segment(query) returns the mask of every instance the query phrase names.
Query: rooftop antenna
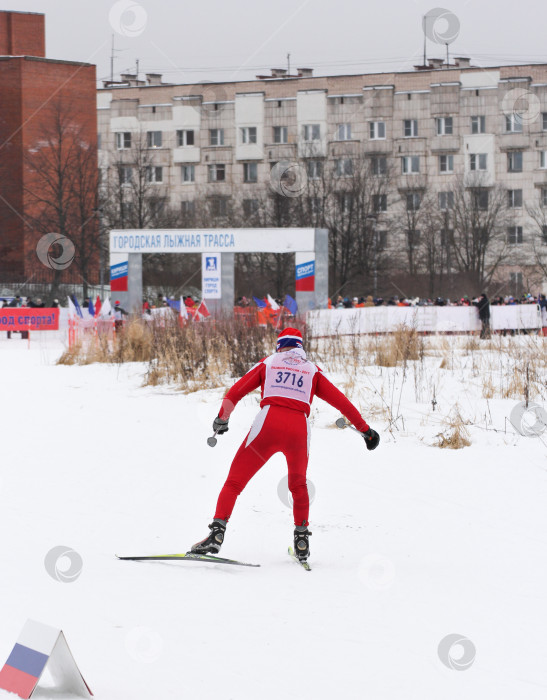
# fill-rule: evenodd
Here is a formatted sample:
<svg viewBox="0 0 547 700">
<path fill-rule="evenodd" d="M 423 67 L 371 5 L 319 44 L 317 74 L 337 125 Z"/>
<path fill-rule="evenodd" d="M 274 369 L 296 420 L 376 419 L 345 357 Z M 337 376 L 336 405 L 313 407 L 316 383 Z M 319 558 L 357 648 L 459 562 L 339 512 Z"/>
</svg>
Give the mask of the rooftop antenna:
<svg viewBox="0 0 547 700">
<path fill-rule="evenodd" d="M 446 64 L 447 70 L 449 67 L 449 44 L 450 43 L 446 42 Z"/>
<path fill-rule="evenodd" d="M 288 68 L 287 77 L 290 77 L 290 53 L 287 53 L 287 58 Z"/>
<path fill-rule="evenodd" d="M 424 69 L 427 64 L 426 63 L 426 44 L 427 38 L 426 34 L 427 28 L 427 14 L 423 16 L 423 28 L 424 38 L 423 59 L 423 63 Z"/>
<path fill-rule="evenodd" d="M 112 83 L 114 80 L 114 50 L 115 52 L 114 45 L 114 34 L 112 34 L 111 58 L 110 62 L 111 72 L 110 79 Z"/>
<path fill-rule="evenodd" d="M 136 79 L 138 82 L 139 76 L 139 60 L 137 57 L 136 62 Z"/>
</svg>

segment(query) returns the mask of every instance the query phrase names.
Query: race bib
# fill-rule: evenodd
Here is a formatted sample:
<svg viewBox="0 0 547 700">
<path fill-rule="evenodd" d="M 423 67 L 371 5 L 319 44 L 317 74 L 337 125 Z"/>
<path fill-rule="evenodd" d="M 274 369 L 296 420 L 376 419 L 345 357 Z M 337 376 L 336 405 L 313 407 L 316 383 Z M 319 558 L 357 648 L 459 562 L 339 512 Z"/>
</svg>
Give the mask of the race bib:
<svg viewBox="0 0 547 700">
<path fill-rule="evenodd" d="M 263 398 L 274 397 L 280 397 L 298 400 L 310 405 L 313 378 L 317 370 L 316 366 L 307 360 L 301 351 L 296 350 L 273 354 L 264 361 L 266 368 L 266 375 L 264 385 Z"/>
</svg>

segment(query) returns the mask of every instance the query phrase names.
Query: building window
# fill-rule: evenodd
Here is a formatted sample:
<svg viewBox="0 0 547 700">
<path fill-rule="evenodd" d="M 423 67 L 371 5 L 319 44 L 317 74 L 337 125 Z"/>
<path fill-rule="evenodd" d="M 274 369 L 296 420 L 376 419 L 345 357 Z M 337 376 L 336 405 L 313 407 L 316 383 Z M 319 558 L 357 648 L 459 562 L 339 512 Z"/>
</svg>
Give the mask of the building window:
<svg viewBox="0 0 547 700">
<path fill-rule="evenodd" d="M 259 199 L 243 199 L 243 212 L 245 217 L 251 217 L 257 214 L 259 210 Z"/>
<path fill-rule="evenodd" d="M 337 177 L 347 177 L 353 175 L 353 160 L 350 158 L 341 158 L 335 160 L 335 172 Z"/>
<path fill-rule="evenodd" d="M 321 212 L 321 198 L 317 197 L 308 197 L 308 202 L 309 210 L 313 216 L 318 216 Z"/>
<path fill-rule="evenodd" d="M 322 175 L 322 161 L 316 160 L 308 160 L 306 170 L 307 168 L 307 173 L 308 179 L 315 180 L 320 179 Z"/>
<path fill-rule="evenodd" d="M 225 181 L 226 171 L 225 164 L 218 164 L 209 164 L 208 169 L 208 182 L 216 182 Z"/>
<path fill-rule="evenodd" d="M 123 186 L 127 186 L 132 184 L 133 176 L 132 167 L 128 166 L 121 165 L 119 169 L 119 174 L 120 184 Z"/>
<path fill-rule="evenodd" d="M 241 127 L 240 130 L 241 144 L 257 144 L 257 127 Z"/>
<path fill-rule="evenodd" d="M 512 226 L 508 228 L 507 235 L 507 240 L 508 244 L 512 245 L 521 244 L 523 241 L 523 226 Z"/>
<path fill-rule="evenodd" d="M 546 113 L 542 113 L 542 130 L 547 131 L 547 111 Z"/>
<path fill-rule="evenodd" d="M 182 165 L 181 167 L 182 183 L 191 183 L 195 182 L 195 165 Z"/>
<path fill-rule="evenodd" d="M 420 156 L 404 156 L 401 158 L 402 164 L 402 174 L 418 174 L 420 171 Z"/>
<path fill-rule="evenodd" d="M 336 132 L 336 140 L 340 141 L 344 141 L 351 140 L 352 136 L 351 135 L 351 123 L 345 123 L 343 124 L 338 124 Z"/>
<path fill-rule="evenodd" d="M 387 173 L 387 157 L 383 156 L 379 156 L 371 158 L 371 169 L 373 175 L 383 175 Z"/>
<path fill-rule="evenodd" d="M 487 154 L 484 154 L 469 154 L 469 166 L 471 171 L 487 171 Z"/>
<path fill-rule="evenodd" d="M 406 193 L 406 207 L 408 211 L 416 211 L 420 208 L 421 202 L 421 195 L 418 193 Z"/>
<path fill-rule="evenodd" d="M 195 202 L 192 200 L 183 200 L 181 203 L 181 212 L 184 217 L 190 217 L 194 216 L 195 212 Z"/>
<path fill-rule="evenodd" d="M 485 124 L 485 116 L 471 116 L 471 134 L 480 134 L 485 133 L 486 129 Z"/>
<path fill-rule="evenodd" d="M 418 137 L 418 120 L 403 120 L 403 132 L 405 137 Z"/>
<path fill-rule="evenodd" d="M 516 297 L 520 297 L 523 291 L 523 276 L 522 272 L 515 272 L 510 274 L 510 290 L 512 294 Z"/>
<path fill-rule="evenodd" d="M 223 217 L 227 217 L 228 206 L 228 202 L 227 198 L 223 197 L 214 197 L 210 199 L 210 203 L 211 215 L 216 218 Z"/>
<path fill-rule="evenodd" d="M 547 188 L 541 188 L 540 194 L 540 198 L 541 204 L 543 207 L 547 207 Z"/>
<path fill-rule="evenodd" d="M 541 228 L 542 230 L 542 240 L 543 244 L 547 244 L 547 225 L 543 224 Z"/>
<path fill-rule="evenodd" d="M 148 183 L 160 184 L 163 183 L 163 167 L 159 166 L 146 166 L 146 179 Z"/>
<path fill-rule="evenodd" d="M 387 247 L 387 235 L 388 237 L 387 231 L 383 230 L 378 230 L 376 233 L 376 250 L 385 250 Z"/>
<path fill-rule="evenodd" d="M 131 132 L 118 132 L 115 134 L 116 142 L 116 146 L 117 150 L 123 150 L 131 148 Z"/>
<path fill-rule="evenodd" d="M 160 148 L 162 145 L 162 131 L 147 131 L 147 148 Z"/>
<path fill-rule="evenodd" d="M 176 130 L 176 139 L 177 147 L 193 146 L 195 142 L 194 139 L 194 130 Z"/>
<path fill-rule="evenodd" d="M 375 194 L 372 200 L 374 212 L 378 213 L 383 212 L 387 212 L 387 194 Z"/>
<path fill-rule="evenodd" d="M 253 162 L 251 163 L 244 163 L 243 166 L 244 182 L 249 183 L 256 183 L 258 178 L 257 162 Z"/>
<path fill-rule="evenodd" d="M 320 140 L 320 124 L 308 124 L 303 126 L 303 137 L 305 142 L 309 142 L 316 141 Z"/>
<path fill-rule="evenodd" d="M 453 117 L 440 117 L 435 119 L 436 125 L 436 131 L 437 135 L 453 135 Z"/>
<path fill-rule="evenodd" d="M 438 201 L 439 209 L 444 210 L 452 209 L 454 206 L 454 193 L 451 191 L 442 191 L 438 193 Z"/>
<path fill-rule="evenodd" d="M 515 113 L 505 114 L 505 131 L 515 133 L 521 133 L 523 129 L 522 128 L 522 121 L 521 116 Z"/>
<path fill-rule="evenodd" d="M 439 171 L 442 173 L 453 173 L 454 169 L 454 155 L 439 155 Z"/>
<path fill-rule="evenodd" d="M 288 144 L 288 127 L 284 126 L 274 126 L 273 129 L 273 133 L 274 143 L 279 144 Z"/>
<path fill-rule="evenodd" d="M 472 200 L 472 204 L 474 209 L 479 210 L 488 210 L 489 201 L 488 190 L 484 188 L 478 188 L 471 191 Z"/>
<path fill-rule="evenodd" d="M 507 154 L 507 166 L 508 172 L 522 172 L 523 162 L 523 151 L 512 151 Z"/>
<path fill-rule="evenodd" d="M 209 144 L 212 146 L 220 146 L 224 145 L 224 129 L 209 129 Z"/>
<path fill-rule="evenodd" d="M 342 214 L 350 214 L 352 209 L 353 199 L 352 195 L 347 193 L 339 193 L 337 196 L 339 208 Z"/>
<path fill-rule="evenodd" d="M 514 190 L 507 190 L 508 198 L 508 208 L 521 208 L 523 203 L 522 189 L 518 189 Z"/>
<path fill-rule="evenodd" d="M 374 122 L 369 122 L 369 136 L 371 140 L 386 139 L 386 133 L 385 122 L 381 121 Z"/>
<path fill-rule="evenodd" d="M 547 167 L 547 151 L 541 151 L 540 154 L 540 168 L 542 169 L 546 169 Z"/>
</svg>

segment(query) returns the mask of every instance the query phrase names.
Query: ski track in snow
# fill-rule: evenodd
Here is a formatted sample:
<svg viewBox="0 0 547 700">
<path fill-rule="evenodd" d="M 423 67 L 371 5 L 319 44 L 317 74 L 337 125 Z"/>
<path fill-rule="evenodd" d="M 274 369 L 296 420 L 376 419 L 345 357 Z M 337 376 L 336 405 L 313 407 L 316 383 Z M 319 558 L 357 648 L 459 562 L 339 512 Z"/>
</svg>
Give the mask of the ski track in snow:
<svg viewBox="0 0 547 700">
<path fill-rule="evenodd" d="M 360 699 L 385 700 L 485 700 L 544 700 L 547 692 L 547 527 L 547 439 L 524 438 L 507 428 L 506 418 L 517 400 L 490 400 L 488 408 L 496 431 L 470 426 L 471 447 L 454 451 L 430 447 L 454 401 L 465 415 L 479 423 L 487 410 L 478 379 L 469 372 L 439 374 L 436 412 L 431 411 L 430 375 L 424 378 L 419 403 L 412 374 L 406 378 L 398 412 L 405 418 L 390 435 L 385 420 L 369 418 L 382 437 L 380 448 L 368 454 L 356 433 L 331 428 L 338 415 L 329 405 L 315 399 L 309 477 L 317 490 L 310 517 L 311 574 L 299 569 L 287 554 L 293 530 L 291 512 L 278 498 L 277 487 L 287 470 L 283 459 L 276 455 L 251 482 L 238 501 L 221 555 L 263 565 L 256 569 L 184 562 L 158 563 L 116 561 L 114 554 L 179 553 L 204 536 L 231 460 L 259 407 L 256 395 L 249 396 L 236 408 L 227 433 L 213 450 L 206 445 L 223 390 L 184 395 L 169 387 L 142 388 L 143 366 L 55 366 L 63 345 L 56 334 L 36 333 L 28 350 L 25 341 L 0 337 L 0 389 L 2 398 L 0 496 L 0 536 L 2 544 L 0 664 L 7 658 L 27 617 L 62 628 L 82 673 L 98 700 L 275 700 Z M 58 544 L 72 547 L 83 559 L 82 573 L 72 584 L 55 581 L 44 569 L 45 554 Z M 477 651 L 474 663 L 460 672 L 442 665 L 437 652 L 440 640 L 453 632 L 469 638 Z M 367 418 L 366 404 L 389 376 L 397 406 L 402 373 L 373 367 L 366 369 L 353 397 Z M 35 698 L 70 698 L 64 693 L 43 689 Z M 328 374 L 344 389 L 343 376 Z M 16 697 L 0 690 L 0 699 Z"/>
</svg>

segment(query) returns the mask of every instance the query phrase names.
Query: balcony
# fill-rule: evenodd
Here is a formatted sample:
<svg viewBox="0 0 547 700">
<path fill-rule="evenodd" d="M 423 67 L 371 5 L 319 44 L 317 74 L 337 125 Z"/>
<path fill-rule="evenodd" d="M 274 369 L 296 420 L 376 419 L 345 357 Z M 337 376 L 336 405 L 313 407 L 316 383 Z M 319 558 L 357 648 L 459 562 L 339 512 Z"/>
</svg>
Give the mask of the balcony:
<svg viewBox="0 0 547 700">
<path fill-rule="evenodd" d="M 422 137 L 409 137 L 407 138 L 399 138 L 394 140 L 394 148 L 393 153 L 395 156 L 410 155 L 425 155 L 426 153 L 427 139 Z"/>
<path fill-rule="evenodd" d="M 354 157 L 358 155 L 360 142 L 358 140 L 336 141 L 328 141 L 328 153 L 330 157 L 338 158 L 339 157 Z"/>
<path fill-rule="evenodd" d="M 460 137 L 455 135 L 447 135 L 443 136 L 436 136 L 430 139 L 430 149 L 432 153 L 445 152 L 458 152 L 461 147 Z"/>
<path fill-rule="evenodd" d="M 296 159 L 296 144 L 288 144 L 265 144 L 264 149 L 267 159 L 271 161 L 279 161 L 286 160 L 290 161 Z"/>
<path fill-rule="evenodd" d="M 195 163 L 200 162 L 200 148 L 195 146 L 186 146 L 173 149 L 173 160 L 174 164 L 183 163 Z"/>
<path fill-rule="evenodd" d="M 515 133 L 511 132 L 509 133 L 505 133 L 498 135 L 498 143 L 500 151 L 517 150 L 524 150 L 530 147 L 531 141 L 531 136 L 520 133 Z"/>
<path fill-rule="evenodd" d="M 363 150 L 366 155 L 391 155 L 393 147 L 393 143 L 391 139 L 370 139 L 363 142 Z"/>
</svg>

